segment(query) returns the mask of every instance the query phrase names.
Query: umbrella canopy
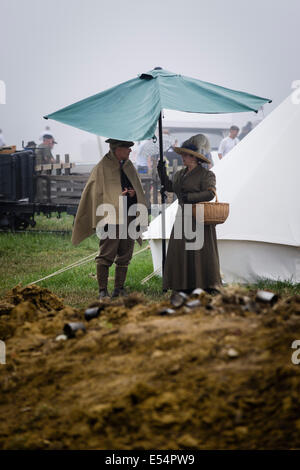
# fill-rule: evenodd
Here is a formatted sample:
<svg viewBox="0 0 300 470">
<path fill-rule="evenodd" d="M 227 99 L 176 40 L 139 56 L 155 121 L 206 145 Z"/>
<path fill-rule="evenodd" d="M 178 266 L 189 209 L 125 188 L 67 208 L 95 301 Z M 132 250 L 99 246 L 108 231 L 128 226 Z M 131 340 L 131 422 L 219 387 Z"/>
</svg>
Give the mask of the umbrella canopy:
<svg viewBox="0 0 300 470">
<path fill-rule="evenodd" d="M 271 100 L 246 93 L 229 89 L 213 84 L 181 75 L 161 69 L 154 69 L 133 79 L 73 104 L 46 116 L 46 119 L 52 119 L 98 135 L 124 140 L 137 141 L 149 139 L 154 136 L 155 131 L 160 114 L 163 109 L 170 109 L 195 113 L 227 113 L 251 111 L 257 112 L 263 105 Z"/>
</svg>

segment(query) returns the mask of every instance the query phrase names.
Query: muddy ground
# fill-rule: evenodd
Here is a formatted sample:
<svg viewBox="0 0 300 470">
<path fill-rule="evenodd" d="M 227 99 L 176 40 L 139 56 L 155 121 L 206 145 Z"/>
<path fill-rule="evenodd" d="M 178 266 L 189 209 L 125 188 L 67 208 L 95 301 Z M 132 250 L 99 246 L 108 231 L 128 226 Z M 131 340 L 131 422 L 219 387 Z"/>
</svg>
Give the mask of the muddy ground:
<svg viewBox="0 0 300 470">
<path fill-rule="evenodd" d="M 225 288 L 217 295 L 201 294 L 201 307 L 187 312 L 183 307 L 170 316 L 158 315 L 163 306 L 171 306 L 167 300 L 159 304 L 150 303 L 141 297 L 133 295 L 126 299 L 109 304 L 98 318 L 86 323 L 82 311 L 64 305 L 62 300 L 46 289 L 34 287 L 16 287 L 0 301 L 0 338 L 6 342 L 6 364 L 0 364 L 0 449 L 291 449 L 300 448 L 300 366 L 292 363 L 292 342 L 300 337 L 300 296 L 296 295 L 279 299 L 272 307 L 255 301 L 256 292 L 234 287 Z M 56 341 L 66 322 L 84 320 L 86 333 L 81 332 L 73 339 Z"/>
</svg>

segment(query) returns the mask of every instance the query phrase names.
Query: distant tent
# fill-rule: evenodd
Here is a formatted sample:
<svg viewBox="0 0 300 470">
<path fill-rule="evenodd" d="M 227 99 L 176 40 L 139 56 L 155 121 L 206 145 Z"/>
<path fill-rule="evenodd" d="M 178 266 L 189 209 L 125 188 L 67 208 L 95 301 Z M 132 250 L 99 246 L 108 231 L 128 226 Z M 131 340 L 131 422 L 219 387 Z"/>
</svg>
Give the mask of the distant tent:
<svg viewBox="0 0 300 470">
<path fill-rule="evenodd" d="M 300 120 L 300 104 L 294 104 L 290 95 L 217 164 L 213 169 L 217 179 L 217 190 L 219 201 L 230 202 L 230 215 L 226 222 L 217 226 L 217 234 L 222 276 L 225 282 L 254 282 L 261 278 L 276 280 L 289 280 L 293 282 L 300 282 L 300 205 L 299 188 L 300 166 L 299 142 Z M 159 249 L 161 235 L 158 217 L 151 224 L 144 236 L 150 240 L 155 270 L 160 266 Z M 167 211 L 167 239 L 169 237 L 174 220 L 177 206 L 177 201 Z"/>
</svg>

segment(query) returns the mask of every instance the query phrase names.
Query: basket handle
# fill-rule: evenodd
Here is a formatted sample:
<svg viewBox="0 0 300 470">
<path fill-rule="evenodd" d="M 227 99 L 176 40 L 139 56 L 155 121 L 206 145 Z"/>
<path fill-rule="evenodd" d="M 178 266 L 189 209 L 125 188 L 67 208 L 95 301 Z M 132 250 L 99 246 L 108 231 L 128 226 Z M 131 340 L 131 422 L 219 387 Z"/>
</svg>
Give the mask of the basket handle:
<svg viewBox="0 0 300 470">
<path fill-rule="evenodd" d="M 216 191 L 216 189 L 212 187 L 210 187 L 206 189 L 209 190 L 213 192 L 216 198 L 216 202 L 218 203 L 218 199 Z"/>
</svg>

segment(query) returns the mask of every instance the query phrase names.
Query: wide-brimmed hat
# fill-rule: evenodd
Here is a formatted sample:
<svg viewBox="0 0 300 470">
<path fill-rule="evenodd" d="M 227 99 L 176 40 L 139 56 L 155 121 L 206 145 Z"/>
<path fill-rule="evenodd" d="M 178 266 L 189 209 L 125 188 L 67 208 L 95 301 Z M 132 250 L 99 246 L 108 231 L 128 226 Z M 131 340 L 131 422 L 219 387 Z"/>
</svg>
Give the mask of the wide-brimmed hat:
<svg viewBox="0 0 300 470">
<path fill-rule="evenodd" d="M 183 142 L 182 147 L 174 147 L 174 151 L 179 154 L 183 154 L 184 153 L 189 154 L 197 158 L 206 163 L 211 163 L 210 160 L 203 155 L 198 152 L 197 150 L 198 150 L 196 146 L 192 144 Z"/>
</svg>

